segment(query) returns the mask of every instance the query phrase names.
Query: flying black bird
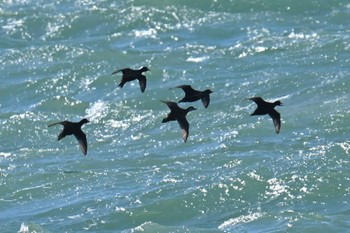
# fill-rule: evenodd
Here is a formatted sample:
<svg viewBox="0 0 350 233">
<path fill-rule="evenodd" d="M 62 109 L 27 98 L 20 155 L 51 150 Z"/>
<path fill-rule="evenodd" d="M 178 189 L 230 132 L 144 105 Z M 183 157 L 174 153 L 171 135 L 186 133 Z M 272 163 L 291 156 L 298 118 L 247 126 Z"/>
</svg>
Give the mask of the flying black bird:
<svg viewBox="0 0 350 233">
<path fill-rule="evenodd" d="M 132 81 L 138 79 L 141 91 L 142 92 L 144 92 L 146 87 L 146 81 L 147 83 L 146 76 L 142 75 L 143 72 L 149 71 L 150 70 L 146 67 L 142 67 L 141 69 L 137 70 L 135 70 L 128 68 L 121 69 L 113 72 L 112 75 L 118 73 L 118 72 L 122 72 L 122 78 L 120 83 L 118 86 L 122 88 L 126 82 Z"/>
<path fill-rule="evenodd" d="M 194 90 L 190 85 L 180 85 L 175 87 L 176 88 L 181 88 L 185 93 L 185 97 L 178 102 L 194 102 L 201 99 L 203 104 L 205 108 L 207 108 L 210 102 L 210 98 L 209 94 L 214 93 L 209 89 L 207 89 L 203 91 Z"/>
<path fill-rule="evenodd" d="M 175 102 L 167 101 L 160 101 L 164 103 L 169 107 L 170 111 L 166 118 L 163 119 L 162 122 L 163 123 L 171 121 L 178 121 L 179 124 L 181 129 L 182 129 L 182 137 L 184 141 L 185 142 L 186 142 L 189 134 L 189 124 L 186 118 L 187 113 L 193 110 L 196 110 L 196 108 L 192 107 L 192 106 L 186 109 L 180 108 Z"/>
<path fill-rule="evenodd" d="M 60 140 L 63 138 L 68 135 L 74 135 L 78 141 L 80 146 L 80 148 L 84 155 L 88 154 L 87 153 L 87 140 L 86 135 L 81 129 L 82 125 L 89 122 L 87 119 L 83 119 L 79 122 L 76 122 L 64 121 L 51 124 L 47 127 L 50 127 L 59 124 L 63 125 L 63 129 L 58 136 L 58 139 L 56 140 Z"/>
<path fill-rule="evenodd" d="M 275 110 L 274 108 L 277 106 L 282 106 L 282 102 L 278 100 L 279 101 L 272 102 L 274 103 L 264 101 L 261 97 L 251 97 L 253 98 L 249 98 L 249 100 L 253 101 L 257 104 L 257 108 L 256 109 L 251 115 L 251 116 L 256 115 L 263 115 L 267 114 L 272 118 L 275 128 L 276 133 L 278 134 L 280 130 L 281 126 L 281 124 L 280 113 Z"/>
</svg>

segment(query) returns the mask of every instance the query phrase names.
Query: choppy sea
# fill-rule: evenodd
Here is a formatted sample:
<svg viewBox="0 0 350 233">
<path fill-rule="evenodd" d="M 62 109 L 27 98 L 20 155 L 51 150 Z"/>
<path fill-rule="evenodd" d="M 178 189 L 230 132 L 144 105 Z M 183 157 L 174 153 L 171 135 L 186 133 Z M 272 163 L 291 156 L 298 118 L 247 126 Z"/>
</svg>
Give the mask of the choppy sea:
<svg viewBox="0 0 350 233">
<path fill-rule="evenodd" d="M 350 232 L 350 3 L 346 0 L 325 1 L 265 0 L 191 0 L 2 0 L 0 4 L 0 227 L 1 233 L 58 232 L 161 232 L 217 233 L 224 232 Z M 199 90 L 209 89 L 213 91 L 209 107 L 205 109 L 201 102 L 181 103 L 181 107 L 193 106 L 198 109 L 189 113 L 190 133 L 187 143 L 182 142 L 180 126 L 175 122 L 160 123 L 170 110 L 160 100 L 179 101 L 184 95 L 181 89 L 169 89 L 181 84 L 188 84 Z M 63 120 L 78 121 L 85 117 L 92 121 L 82 127 L 88 138 L 88 155 L 83 156 L 73 135 L 57 142 L 57 136 L 62 128 L 58 126 L 47 128 L 48 124 Z M 269 101 L 281 100 L 284 104 L 275 108 L 282 116 L 281 132 L 276 135 L 270 116 L 250 116 L 257 106 L 246 98 L 260 96 Z M 121 90 L 118 86 L 122 75 L 110 75 L 114 70 L 128 67 L 137 69 L 143 66 L 148 66 L 146 91 L 142 94 L 137 82 L 127 83 Z"/>
</svg>

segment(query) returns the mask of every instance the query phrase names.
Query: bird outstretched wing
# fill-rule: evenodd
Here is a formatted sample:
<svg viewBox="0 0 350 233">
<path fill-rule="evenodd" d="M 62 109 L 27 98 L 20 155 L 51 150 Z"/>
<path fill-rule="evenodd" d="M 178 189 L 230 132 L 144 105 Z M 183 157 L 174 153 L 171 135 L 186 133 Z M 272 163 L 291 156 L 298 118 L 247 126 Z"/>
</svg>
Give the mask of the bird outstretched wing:
<svg viewBox="0 0 350 233">
<path fill-rule="evenodd" d="M 210 98 L 209 94 L 207 95 L 205 95 L 205 96 L 201 98 L 203 104 L 205 108 L 207 108 L 210 102 Z"/>
<path fill-rule="evenodd" d="M 67 122 L 68 121 L 61 121 L 63 122 L 58 122 L 48 125 L 48 127 L 50 127 L 60 124 L 64 126 L 64 127 L 60 133 L 59 134 L 57 138 L 57 140 L 60 140 L 66 136 L 65 127 L 65 126 Z"/>
<path fill-rule="evenodd" d="M 175 110 L 179 108 L 177 104 L 177 103 L 170 101 L 164 101 L 162 100 L 160 101 L 166 104 L 167 104 L 168 108 L 171 110 Z"/>
<path fill-rule="evenodd" d="M 273 109 L 274 110 L 270 112 L 269 115 L 272 119 L 274 124 L 276 133 L 278 134 L 280 132 L 281 124 L 280 113 Z"/>
<path fill-rule="evenodd" d="M 52 127 L 52 126 L 60 124 L 64 125 L 64 121 L 62 122 L 58 122 L 51 124 L 48 125 L 48 127 Z"/>
<path fill-rule="evenodd" d="M 145 90 L 147 82 L 146 76 L 142 75 L 139 75 L 137 79 L 138 79 L 141 91 L 143 93 Z"/>
<path fill-rule="evenodd" d="M 189 85 L 181 85 L 174 87 L 177 88 L 181 88 L 185 93 L 185 95 L 191 95 L 195 94 L 196 91 Z"/>
<path fill-rule="evenodd" d="M 82 131 L 81 130 L 74 134 L 74 135 L 78 141 L 79 143 L 80 148 L 82 152 L 86 157 L 87 153 L 87 139 L 86 134 Z"/>
<path fill-rule="evenodd" d="M 123 75 L 125 75 L 131 72 L 132 70 L 129 68 L 124 68 L 122 69 L 117 70 L 113 72 L 112 71 L 112 75 L 118 73 L 118 72 L 122 72 Z"/>
<path fill-rule="evenodd" d="M 264 103 L 265 101 L 260 97 L 251 97 L 253 98 L 249 98 L 249 100 L 253 101 L 258 105 L 260 105 Z"/>
<path fill-rule="evenodd" d="M 189 134 L 189 124 L 186 118 L 187 117 L 179 117 L 181 118 L 177 118 L 177 120 L 179 124 L 182 131 L 182 137 L 184 141 L 185 142 L 186 142 Z"/>
</svg>

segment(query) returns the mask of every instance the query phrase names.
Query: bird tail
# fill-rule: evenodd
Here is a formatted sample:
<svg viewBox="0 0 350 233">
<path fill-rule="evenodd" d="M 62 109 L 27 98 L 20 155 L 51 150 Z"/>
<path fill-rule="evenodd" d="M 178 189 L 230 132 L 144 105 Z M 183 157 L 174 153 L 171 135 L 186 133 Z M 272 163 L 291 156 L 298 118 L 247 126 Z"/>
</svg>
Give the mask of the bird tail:
<svg viewBox="0 0 350 233">
<path fill-rule="evenodd" d="M 162 123 L 165 123 L 170 121 L 166 118 L 165 117 L 162 121 Z"/>
<path fill-rule="evenodd" d="M 113 75 L 123 70 L 117 70 L 113 72 L 112 71 L 112 75 Z"/>
<path fill-rule="evenodd" d="M 125 82 L 120 82 L 118 86 L 118 87 L 122 88 L 124 86 Z"/>
<path fill-rule="evenodd" d="M 56 125 L 61 124 L 61 122 L 56 122 L 58 123 L 54 123 L 47 126 L 50 127 Z"/>
</svg>

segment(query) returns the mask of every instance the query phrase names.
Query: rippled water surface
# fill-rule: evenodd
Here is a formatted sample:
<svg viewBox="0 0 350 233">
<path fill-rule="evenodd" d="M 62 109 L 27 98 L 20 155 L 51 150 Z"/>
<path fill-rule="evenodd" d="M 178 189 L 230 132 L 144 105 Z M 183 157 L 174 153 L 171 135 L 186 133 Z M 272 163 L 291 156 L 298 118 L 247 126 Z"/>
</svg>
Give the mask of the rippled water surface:
<svg viewBox="0 0 350 233">
<path fill-rule="evenodd" d="M 350 172 L 349 168 L 350 142 L 349 136 L 350 38 L 349 22 L 350 6 L 348 1 L 249 1 L 222 1 L 98 0 L 60 1 L 26 0 L 5 0 L 0 6 L 0 120 L 1 128 L 0 151 L 0 232 L 268 232 L 347 232 L 350 227 L 349 186 Z M 189 84 L 200 91 L 209 88 L 213 91 L 209 107 L 205 110 L 201 102 L 181 103 L 182 108 L 193 106 L 198 109 L 189 113 L 190 133 L 187 143 L 182 141 L 180 128 L 176 122 L 160 123 L 170 110 L 158 100 L 179 101 L 184 95 L 181 89 L 169 89 L 182 84 Z M 73 135 L 57 141 L 61 126 L 47 127 L 50 123 L 63 120 L 78 121 L 86 116 L 91 122 L 82 127 L 88 138 L 88 156 L 83 156 Z M 282 131 L 276 135 L 270 116 L 248 116 L 255 110 L 255 104 L 246 98 L 259 95 L 269 101 L 282 100 L 283 106 L 275 108 L 282 116 Z M 137 68 L 148 66 L 146 91 L 141 93 L 137 81 L 118 88 L 121 75 L 110 75 L 114 70 L 128 67 Z"/>
</svg>

